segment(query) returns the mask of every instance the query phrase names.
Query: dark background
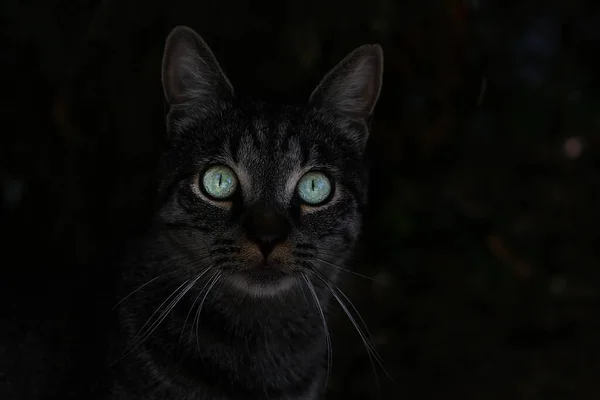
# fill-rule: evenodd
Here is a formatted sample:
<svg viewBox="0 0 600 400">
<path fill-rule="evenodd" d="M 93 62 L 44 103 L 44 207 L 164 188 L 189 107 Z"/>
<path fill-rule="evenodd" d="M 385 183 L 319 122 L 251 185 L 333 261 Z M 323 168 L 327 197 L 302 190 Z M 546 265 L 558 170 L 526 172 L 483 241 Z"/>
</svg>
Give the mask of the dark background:
<svg viewBox="0 0 600 400">
<path fill-rule="evenodd" d="M 355 269 L 381 283 L 349 275 L 348 295 L 365 318 L 393 383 L 378 368 L 379 386 L 358 335 L 340 312 L 334 334 L 332 399 L 600 399 L 600 256 L 598 234 L 600 190 L 600 6 L 598 1 L 382 0 L 258 1 L 3 0 L 0 6 L 2 122 L 0 140 L 0 214 L 2 317 L 0 356 L 0 387 L 14 399 L 22 386 L 39 395 L 57 383 L 78 379 L 67 350 L 85 348 L 74 340 L 67 316 L 88 294 L 80 282 L 109 275 L 115 266 L 95 261 L 116 251 L 126 238 L 142 228 L 152 210 L 154 174 L 164 134 L 160 64 L 165 36 L 174 25 L 187 24 L 207 40 L 237 91 L 284 100 L 306 99 L 325 72 L 355 47 L 365 43 L 381 43 L 385 54 L 384 86 L 374 120 L 369 152 L 374 163 L 369 212 Z"/>
</svg>

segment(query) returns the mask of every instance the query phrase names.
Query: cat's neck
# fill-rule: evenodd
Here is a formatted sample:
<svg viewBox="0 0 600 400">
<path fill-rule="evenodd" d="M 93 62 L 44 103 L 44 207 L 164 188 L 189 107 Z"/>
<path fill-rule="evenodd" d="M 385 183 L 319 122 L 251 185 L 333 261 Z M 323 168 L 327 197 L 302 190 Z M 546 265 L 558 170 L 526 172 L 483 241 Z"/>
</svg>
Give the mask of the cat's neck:
<svg viewBox="0 0 600 400">
<path fill-rule="evenodd" d="M 196 296 L 185 296 L 160 325 L 139 345 L 140 331 L 149 317 L 140 310 L 154 310 L 156 305 L 151 302 L 145 304 L 138 302 L 122 309 L 120 319 L 127 336 L 127 347 L 137 346 L 130 356 L 130 360 L 142 361 L 143 369 L 139 372 L 177 387 L 199 387 L 216 393 L 230 386 L 235 393 L 272 393 L 275 399 L 278 393 L 288 393 L 285 398 L 306 398 L 306 390 L 321 381 L 326 349 L 324 324 L 309 297 L 299 288 L 286 296 L 261 299 L 228 296 L 225 288 L 221 288 L 216 297 L 206 299 L 199 314 Z"/>
</svg>

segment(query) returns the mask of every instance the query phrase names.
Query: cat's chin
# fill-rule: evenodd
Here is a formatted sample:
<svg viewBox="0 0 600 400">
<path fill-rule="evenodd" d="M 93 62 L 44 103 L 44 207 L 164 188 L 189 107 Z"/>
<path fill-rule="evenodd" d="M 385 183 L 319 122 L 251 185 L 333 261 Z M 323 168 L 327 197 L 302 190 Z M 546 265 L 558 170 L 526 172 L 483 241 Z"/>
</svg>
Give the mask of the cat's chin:
<svg viewBox="0 0 600 400">
<path fill-rule="evenodd" d="M 231 275 L 228 279 L 232 287 L 236 290 L 241 291 L 250 296 L 261 298 L 277 296 L 292 289 L 298 283 L 298 279 L 296 276 L 281 272 L 261 268 L 237 272 Z"/>
</svg>

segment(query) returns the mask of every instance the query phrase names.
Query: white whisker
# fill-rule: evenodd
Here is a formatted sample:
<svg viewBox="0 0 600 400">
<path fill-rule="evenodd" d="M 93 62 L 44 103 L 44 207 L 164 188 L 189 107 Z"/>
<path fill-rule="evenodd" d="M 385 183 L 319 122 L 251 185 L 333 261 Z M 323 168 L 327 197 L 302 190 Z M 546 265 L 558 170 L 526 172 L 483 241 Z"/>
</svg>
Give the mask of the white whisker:
<svg viewBox="0 0 600 400">
<path fill-rule="evenodd" d="M 172 271 L 169 273 L 162 274 L 158 276 L 157 276 L 143 284 L 136 289 L 131 292 L 126 296 L 114 305 L 112 309 L 114 310 L 117 307 L 131 296 L 148 285 L 160 278 L 174 273 L 176 271 Z"/>
<path fill-rule="evenodd" d="M 316 271 L 312 270 L 307 270 L 319 279 L 323 283 L 339 304 L 359 335 L 364 345 L 375 375 L 378 387 L 379 385 L 379 380 L 376 372 L 374 360 L 376 361 L 379 366 L 389 378 L 389 379 L 393 381 L 393 379 L 383 365 L 383 361 L 377 352 L 374 346 L 366 336 L 342 299 L 327 280 Z"/>
<path fill-rule="evenodd" d="M 209 287 L 208 287 L 204 296 L 201 302 L 198 307 L 195 318 L 195 324 L 196 342 L 198 349 L 199 350 L 200 350 L 200 346 L 199 342 L 198 333 L 200 318 L 201 311 L 204 303 L 209 293 L 214 286 L 222 275 L 224 273 L 220 272 L 217 272 L 212 280 Z M 192 327 L 193 325 L 194 327 L 194 321 L 193 323 Z"/>
<path fill-rule="evenodd" d="M 319 312 L 323 325 L 324 332 L 327 349 L 327 371 L 325 383 L 325 388 L 327 387 L 332 366 L 332 345 L 330 335 L 327 324 L 324 312 L 320 303 L 313 284 L 310 281 L 306 274 L 302 273 L 302 276 L 307 285 L 307 286 L 311 293 Z"/>
<path fill-rule="evenodd" d="M 376 279 L 368 276 L 343 267 L 326 260 L 318 257 L 313 257 L 317 260 L 327 265 L 335 268 L 341 271 L 357 276 L 362 278 L 367 279 L 380 284 L 382 282 L 380 282 Z"/>
<path fill-rule="evenodd" d="M 201 290 L 200 293 L 196 297 L 189 310 L 184 321 L 181 332 L 178 344 L 178 347 L 180 343 L 184 333 L 185 327 L 193 309 L 202 292 Z M 195 281 L 199 280 L 201 278 L 209 271 L 210 271 L 210 267 L 201 272 Z"/>
</svg>

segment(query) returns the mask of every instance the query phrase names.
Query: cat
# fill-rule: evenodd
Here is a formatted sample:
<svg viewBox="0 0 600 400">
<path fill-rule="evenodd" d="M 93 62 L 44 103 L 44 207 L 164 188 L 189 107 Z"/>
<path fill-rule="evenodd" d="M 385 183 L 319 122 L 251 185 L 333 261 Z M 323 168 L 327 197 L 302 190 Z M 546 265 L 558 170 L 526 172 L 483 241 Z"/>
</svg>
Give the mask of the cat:
<svg viewBox="0 0 600 400">
<path fill-rule="evenodd" d="M 382 87 L 383 53 L 379 45 L 364 45 L 351 52 L 321 80 L 304 105 L 281 105 L 239 97 L 207 44 L 193 29 L 178 25 L 166 38 L 162 67 L 162 82 L 168 109 L 166 120 L 168 138 L 161 161 L 158 182 L 160 205 L 150 229 L 132 247 L 118 283 L 117 330 L 112 341 L 110 376 L 105 385 L 105 399 L 200 399 L 213 400 L 256 399 L 318 399 L 324 391 L 331 363 L 331 348 L 325 311 L 332 300 L 341 300 L 336 287 L 342 267 L 352 253 L 361 228 L 361 211 L 366 204 L 368 175 L 364 154 L 371 120 Z"/>
</svg>

